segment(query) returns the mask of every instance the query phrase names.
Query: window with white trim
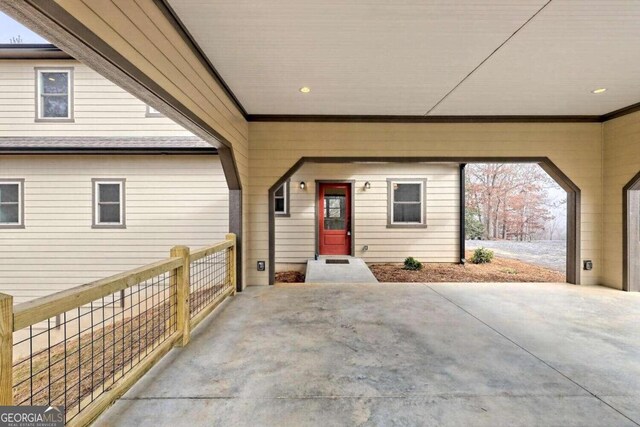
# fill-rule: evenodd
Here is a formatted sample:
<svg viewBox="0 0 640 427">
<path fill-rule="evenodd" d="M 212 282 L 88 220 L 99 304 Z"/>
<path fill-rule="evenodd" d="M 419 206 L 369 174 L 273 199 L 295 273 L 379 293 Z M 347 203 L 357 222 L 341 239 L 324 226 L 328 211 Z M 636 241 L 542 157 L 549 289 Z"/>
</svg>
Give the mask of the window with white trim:
<svg viewBox="0 0 640 427">
<path fill-rule="evenodd" d="M 426 226 L 426 213 L 425 198 L 426 180 L 389 180 L 389 188 L 388 192 L 389 204 L 389 218 L 388 225 L 393 226 Z"/>
<path fill-rule="evenodd" d="M 94 191 L 94 218 L 93 225 L 97 228 L 124 228 L 125 224 L 125 183 L 124 179 L 93 179 Z"/>
<path fill-rule="evenodd" d="M 282 184 L 274 193 L 274 211 L 276 216 L 289 216 L 289 182 L 287 181 Z"/>
<path fill-rule="evenodd" d="M 23 180 L 0 180 L 0 228 L 12 228 L 21 227 L 24 225 L 23 216 Z"/>
<path fill-rule="evenodd" d="M 73 118 L 72 82 L 73 78 L 71 69 L 37 69 L 37 113 L 36 118 L 40 120 L 68 120 Z"/>
</svg>

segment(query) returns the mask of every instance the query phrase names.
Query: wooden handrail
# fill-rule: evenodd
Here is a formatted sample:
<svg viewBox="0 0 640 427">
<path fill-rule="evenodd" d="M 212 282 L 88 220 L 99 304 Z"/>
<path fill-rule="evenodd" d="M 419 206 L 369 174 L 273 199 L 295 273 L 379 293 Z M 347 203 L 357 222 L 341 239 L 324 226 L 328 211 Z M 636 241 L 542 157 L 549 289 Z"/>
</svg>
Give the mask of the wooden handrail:
<svg viewBox="0 0 640 427">
<path fill-rule="evenodd" d="M 178 343 L 178 346 L 182 347 L 188 344 L 190 339 L 190 263 L 190 251 L 188 247 L 184 246 L 177 246 L 172 248 L 170 253 L 172 257 L 180 257 L 182 261 L 180 268 L 177 269 L 175 277 L 172 280 L 172 292 L 175 292 L 174 300 L 176 305 L 176 323 L 178 332 L 181 333 L 181 339 Z"/>
<path fill-rule="evenodd" d="M 5 294 L 0 294 L 0 406 L 11 406 L 13 403 L 13 324 L 12 311 L 13 297 Z"/>
<path fill-rule="evenodd" d="M 123 393 L 174 346 L 183 346 L 188 345 L 192 329 L 230 295 L 236 295 L 236 234 L 226 234 L 226 241 L 191 252 L 187 246 L 177 246 L 172 248 L 169 258 L 83 285 L 46 296 L 12 307 L 12 296 L 0 294 L 0 397 L 0 405 L 13 405 L 13 334 L 25 328 L 142 283 L 165 273 L 171 272 L 168 284 L 169 301 L 167 305 L 175 319 L 174 332 L 163 340 L 153 351 L 141 357 L 140 362 L 94 400 L 93 391 L 89 399 L 93 400 L 84 405 L 71 421 L 70 425 L 86 425 L 93 420 Z M 226 257 L 226 288 L 191 319 L 190 309 L 190 263 L 226 249 L 231 248 Z"/>
<path fill-rule="evenodd" d="M 190 253 L 190 261 L 193 262 L 210 255 L 214 253 L 219 252 L 227 248 L 230 248 L 234 246 L 234 242 L 231 240 L 226 240 L 226 241 L 207 247 L 196 250 Z"/>
<path fill-rule="evenodd" d="M 154 277 L 182 266 L 182 258 L 173 257 L 106 278 L 39 298 L 17 305 L 14 309 L 13 330 L 16 331 L 53 317 L 57 315 L 82 306 L 103 297 L 135 285 Z"/>
</svg>

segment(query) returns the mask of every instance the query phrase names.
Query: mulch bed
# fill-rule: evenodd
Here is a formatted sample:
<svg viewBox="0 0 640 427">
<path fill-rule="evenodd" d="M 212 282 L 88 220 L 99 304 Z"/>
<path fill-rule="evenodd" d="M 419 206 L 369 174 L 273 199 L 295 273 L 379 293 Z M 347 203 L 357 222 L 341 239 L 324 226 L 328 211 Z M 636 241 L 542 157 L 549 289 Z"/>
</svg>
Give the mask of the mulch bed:
<svg viewBox="0 0 640 427">
<path fill-rule="evenodd" d="M 305 276 L 303 273 L 295 271 L 285 271 L 283 272 L 276 272 L 275 279 L 276 283 L 303 283 L 305 280 Z"/>
<path fill-rule="evenodd" d="M 563 283 L 566 281 L 565 274 L 557 271 L 515 260 L 495 257 L 489 264 L 472 264 L 469 260 L 466 265 L 452 264 L 423 264 L 423 268 L 418 271 L 404 270 L 401 264 L 376 264 L 370 265 L 370 269 L 380 282 L 559 282 Z M 471 258 L 471 253 L 467 253 L 467 260 Z"/>
<path fill-rule="evenodd" d="M 402 264 L 373 264 L 369 266 L 377 280 L 381 282 L 486 282 L 566 282 L 565 274 L 561 272 L 515 260 L 495 257 L 491 263 L 477 265 L 467 261 L 467 265 L 437 263 L 431 264 L 424 263 L 422 270 L 416 271 L 404 270 Z M 276 272 L 276 283 L 303 283 L 305 278 L 304 274 L 294 271 Z M 471 259 L 471 253 L 467 253 L 467 260 Z"/>
</svg>

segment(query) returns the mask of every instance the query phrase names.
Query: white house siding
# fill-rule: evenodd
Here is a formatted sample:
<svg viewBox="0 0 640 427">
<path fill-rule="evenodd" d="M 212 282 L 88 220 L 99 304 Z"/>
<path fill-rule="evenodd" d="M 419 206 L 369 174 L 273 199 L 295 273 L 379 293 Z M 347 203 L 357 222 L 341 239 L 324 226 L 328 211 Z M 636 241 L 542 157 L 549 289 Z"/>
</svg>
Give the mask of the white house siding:
<svg viewBox="0 0 640 427">
<path fill-rule="evenodd" d="M 355 200 L 354 225 L 355 255 L 370 263 L 385 262 L 401 262 L 407 257 L 412 256 L 424 262 L 451 263 L 459 261 L 459 166 L 455 164 L 396 163 L 376 164 L 320 164 L 306 163 L 292 176 L 290 186 L 290 217 L 276 217 L 276 271 L 299 268 L 315 254 L 315 221 L 316 180 L 355 180 L 353 196 Z M 426 214 L 427 228 L 387 228 L 387 178 L 427 179 Z M 307 190 L 301 190 L 298 186 L 302 180 L 307 184 Z M 365 181 L 370 181 L 371 189 L 364 190 Z M 363 245 L 368 245 L 368 251 L 363 251 Z"/>
<path fill-rule="evenodd" d="M 0 60 L 0 136 L 181 136 L 193 135 L 167 117 L 146 117 L 146 104 L 141 101 L 81 63 L 74 60 Z M 73 67 L 73 86 L 74 122 L 35 122 L 36 107 L 35 82 L 35 67 Z"/>
<path fill-rule="evenodd" d="M 0 178 L 21 178 L 25 180 L 24 229 L 0 229 L 0 291 L 13 295 L 20 302 L 111 275 L 167 257 L 170 248 L 175 245 L 185 245 L 195 248 L 205 246 L 224 239 L 228 229 L 228 191 L 218 157 L 209 155 L 4 155 L 0 155 Z M 92 178 L 126 178 L 126 229 L 92 229 Z"/>
</svg>

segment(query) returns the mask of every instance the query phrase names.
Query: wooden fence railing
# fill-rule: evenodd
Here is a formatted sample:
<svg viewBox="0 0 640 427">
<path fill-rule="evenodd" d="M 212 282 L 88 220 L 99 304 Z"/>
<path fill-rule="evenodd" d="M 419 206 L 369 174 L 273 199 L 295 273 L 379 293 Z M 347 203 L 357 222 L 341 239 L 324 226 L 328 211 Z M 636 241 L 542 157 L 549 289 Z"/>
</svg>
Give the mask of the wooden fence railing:
<svg viewBox="0 0 640 427">
<path fill-rule="evenodd" d="M 17 405 L 64 406 L 67 424 L 72 425 L 87 425 L 125 392 L 173 347 L 187 345 L 193 328 L 227 297 L 236 293 L 236 236 L 228 233 L 226 241 L 191 252 L 185 245 L 172 248 L 169 258 L 149 265 L 14 306 L 11 295 L 0 294 L 0 406 Z"/>
</svg>

